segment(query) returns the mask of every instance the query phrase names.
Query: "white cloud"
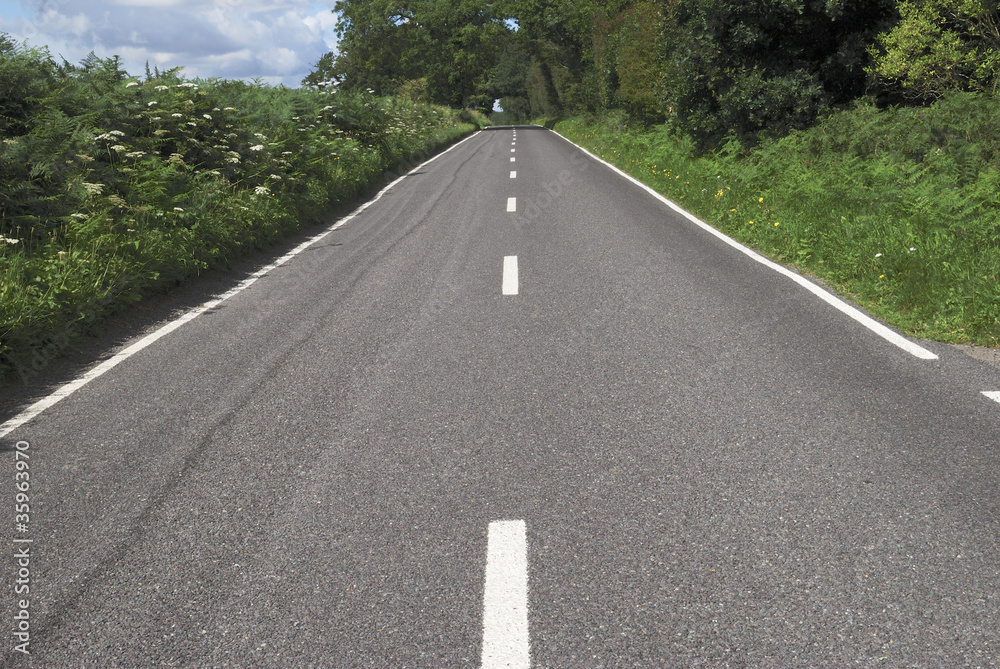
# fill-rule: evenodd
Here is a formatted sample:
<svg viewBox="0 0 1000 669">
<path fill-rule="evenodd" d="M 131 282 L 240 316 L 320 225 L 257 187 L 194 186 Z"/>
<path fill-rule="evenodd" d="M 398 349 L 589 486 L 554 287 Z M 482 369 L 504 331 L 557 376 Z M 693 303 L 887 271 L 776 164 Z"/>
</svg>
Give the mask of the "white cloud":
<svg viewBox="0 0 1000 669">
<path fill-rule="evenodd" d="M 182 65 L 187 77 L 255 79 L 297 87 L 323 54 L 336 48 L 336 17 L 331 10 L 334 1 L 321 3 L 311 0 L 109 0 L 100 3 L 89 0 L 35 0 L 14 8 L 8 0 L 0 0 L 0 31 L 9 33 L 17 42 L 27 39 L 32 46 L 48 46 L 52 55 L 77 63 L 92 51 L 101 58 L 119 55 L 130 74 L 143 75 L 146 62 L 163 70 Z"/>
</svg>

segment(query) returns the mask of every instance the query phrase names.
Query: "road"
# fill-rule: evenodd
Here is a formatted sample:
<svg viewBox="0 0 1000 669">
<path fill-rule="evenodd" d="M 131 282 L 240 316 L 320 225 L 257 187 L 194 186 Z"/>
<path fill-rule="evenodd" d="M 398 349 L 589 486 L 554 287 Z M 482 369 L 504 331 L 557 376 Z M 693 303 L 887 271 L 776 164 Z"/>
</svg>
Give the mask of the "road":
<svg viewBox="0 0 1000 669">
<path fill-rule="evenodd" d="M 0 443 L 7 514 L 1 601 L 8 631 L 3 662 L 14 666 L 449 667 L 474 666 L 592 667 L 995 666 L 1000 662 L 1000 404 L 984 393 L 1000 391 L 1000 371 L 941 343 L 914 341 L 905 349 L 779 271 L 720 238 L 547 129 L 523 127 L 481 131 L 403 177 L 362 210 L 217 301 L 134 347 L 128 341 L 102 370 L 26 422 L 10 410 Z M 16 482 L 30 501 L 30 518 L 15 519 Z"/>
</svg>

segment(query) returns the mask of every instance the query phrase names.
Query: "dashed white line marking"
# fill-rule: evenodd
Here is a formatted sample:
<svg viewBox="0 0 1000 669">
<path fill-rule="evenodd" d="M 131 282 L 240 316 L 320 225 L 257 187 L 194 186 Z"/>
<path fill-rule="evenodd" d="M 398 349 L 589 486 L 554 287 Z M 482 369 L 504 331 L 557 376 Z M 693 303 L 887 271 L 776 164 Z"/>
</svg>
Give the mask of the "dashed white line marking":
<svg viewBox="0 0 1000 669">
<path fill-rule="evenodd" d="M 528 669 L 530 665 L 530 646 L 528 624 L 528 587 L 526 526 L 523 520 L 491 522 L 489 526 L 484 596 L 483 637 L 481 665 L 484 669 L 504 668 L 509 669 Z"/>
<path fill-rule="evenodd" d="M 503 264 L 502 283 L 502 295 L 517 295 L 519 291 L 518 265 L 517 256 L 505 256 Z"/>
<path fill-rule="evenodd" d="M 507 212 L 516 212 L 516 197 L 509 197 L 507 203 Z"/>
<path fill-rule="evenodd" d="M 46 397 L 34 403 L 0 426 L 0 437 L 3 437 L 31 420 L 49 408 L 124 361 L 185 324 L 246 289 L 272 270 L 284 264 L 326 236 L 353 220 L 409 175 L 419 170 L 479 134 L 475 133 L 424 162 L 386 186 L 371 199 L 323 231 L 309 238 L 283 256 L 249 276 L 234 287 L 175 319 L 86 372 L 75 380 L 65 384 Z"/>
<path fill-rule="evenodd" d="M 516 171 L 511 171 L 510 174 L 510 178 L 515 180 L 517 173 Z"/>
<path fill-rule="evenodd" d="M 938 360 L 939 356 L 907 339 L 863 313 L 856 308 L 791 270 L 768 259 L 712 227 L 653 189 L 559 134 L 555 133 L 559 137 L 572 144 L 589 156 L 644 190 L 693 223 L 757 262 L 789 278 L 827 303 L 889 342 L 916 357 L 925 360 Z"/>
<path fill-rule="evenodd" d="M 511 163 L 513 163 L 517 160 L 516 159 L 515 157 L 511 157 L 510 160 Z"/>
<path fill-rule="evenodd" d="M 511 151 L 511 153 L 515 153 L 516 151 L 516 149 L 512 148 Z"/>
<path fill-rule="evenodd" d="M 996 391 L 984 391 L 981 393 L 988 398 L 996 402 L 1000 403 L 1000 392 Z"/>
</svg>

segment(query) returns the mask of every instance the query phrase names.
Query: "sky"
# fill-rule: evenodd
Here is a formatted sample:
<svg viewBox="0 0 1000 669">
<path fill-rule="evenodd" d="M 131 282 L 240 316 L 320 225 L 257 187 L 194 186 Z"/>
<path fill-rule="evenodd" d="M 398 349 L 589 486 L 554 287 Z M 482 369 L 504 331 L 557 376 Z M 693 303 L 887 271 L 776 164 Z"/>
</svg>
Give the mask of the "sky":
<svg viewBox="0 0 1000 669">
<path fill-rule="evenodd" d="M 335 0 L 320 3 L 314 0 L 0 0 L 0 33 L 7 33 L 15 42 L 48 48 L 53 58 L 79 64 L 92 51 L 101 59 L 119 55 L 130 75 L 144 76 L 146 62 L 163 70 L 183 65 L 182 75 L 188 78 L 260 79 L 267 84 L 297 87 L 323 54 L 336 49 L 336 16 L 331 12 Z"/>
</svg>

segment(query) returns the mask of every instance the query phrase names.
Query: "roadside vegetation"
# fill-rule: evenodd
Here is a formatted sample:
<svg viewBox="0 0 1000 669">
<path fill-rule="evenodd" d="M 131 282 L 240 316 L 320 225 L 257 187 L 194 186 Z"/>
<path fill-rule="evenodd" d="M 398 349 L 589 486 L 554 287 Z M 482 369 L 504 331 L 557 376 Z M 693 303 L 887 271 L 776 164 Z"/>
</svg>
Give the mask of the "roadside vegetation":
<svg viewBox="0 0 1000 669">
<path fill-rule="evenodd" d="M 318 222 L 381 181 L 386 172 L 441 147 L 487 120 L 444 107 L 372 95 L 369 91 L 337 92 L 315 88 L 292 89 L 221 80 L 186 80 L 176 71 L 130 76 L 116 59 L 89 58 L 80 65 L 57 64 L 44 49 L 22 48 L 0 34 L 0 345 L 0 376 L 29 375 L 63 351 L 89 325 L 132 302 Z"/>
<path fill-rule="evenodd" d="M 462 100 L 501 99 L 497 123 L 540 122 L 567 135 L 687 207 L 712 224 L 779 261 L 812 273 L 898 327 L 917 335 L 955 342 L 1000 346 L 1000 213 L 998 209 L 1000 48 L 1000 9 L 985 0 L 529 0 L 396 3 L 394 13 L 380 12 L 378 0 L 338 0 L 343 50 L 318 68 L 349 90 L 368 85 L 398 93 L 420 90 L 431 99 L 454 91 L 437 75 L 432 86 L 415 85 L 421 72 L 447 72 L 456 54 L 430 48 L 444 38 L 478 44 L 487 36 L 498 46 L 490 52 L 475 51 L 474 75 L 463 79 Z M 399 52 L 407 67 L 400 77 L 377 65 Z"/>
<path fill-rule="evenodd" d="M 747 153 L 738 143 L 707 154 L 663 126 L 646 129 L 629 128 L 613 119 L 563 121 L 554 129 L 647 184 L 731 236 L 775 260 L 813 274 L 892 324 L 916 335 L 948 342 L 1000 346 L 1000 175 L 995 159 L 1000 153 L 1000 106 L 991 97 L 956 91 L 928 107 L 879 110 L 867 104 L 829 116 L 814 127 L 777 139 L 764 141 Z"/>
</svg>

